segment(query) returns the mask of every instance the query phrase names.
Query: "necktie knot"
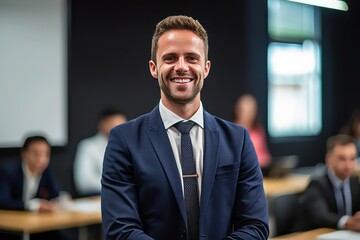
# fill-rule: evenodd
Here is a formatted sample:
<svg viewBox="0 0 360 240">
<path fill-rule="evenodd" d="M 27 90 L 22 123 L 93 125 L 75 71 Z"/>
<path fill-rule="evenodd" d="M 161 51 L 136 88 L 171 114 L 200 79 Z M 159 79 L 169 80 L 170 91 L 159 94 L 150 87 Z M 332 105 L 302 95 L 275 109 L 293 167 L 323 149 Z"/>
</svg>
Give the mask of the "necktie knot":
<svg viewBox="0 0 360 240">
<path fill-rule="evenodd" d="M 179 122 L 175 124 L 174 123 L 175 128 L 183 134 L 188 134 L 192 128 L 195 124 L 193 121 L 188 121 L 184 122 Z"/>
</svg>

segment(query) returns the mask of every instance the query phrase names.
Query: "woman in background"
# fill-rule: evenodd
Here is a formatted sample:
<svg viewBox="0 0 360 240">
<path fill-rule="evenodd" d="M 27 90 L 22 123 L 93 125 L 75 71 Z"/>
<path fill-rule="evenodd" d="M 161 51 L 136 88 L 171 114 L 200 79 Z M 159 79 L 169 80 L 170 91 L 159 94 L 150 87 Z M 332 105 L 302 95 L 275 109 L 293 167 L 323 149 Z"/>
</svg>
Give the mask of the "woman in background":
<svg viewBox="0 0 360 240">
<path fill-rule="evenodd" d="M 245 94 L 240 96 L 236 102 L 234 110 L 234 117 L 233 122 L 241 125 L 245 127 L 249 131 L 250 137 L 253 142 L 260 166 L 260 167 L 264 167 L 269 164 L 271 159 L 271 155 L 269 151 L 266 138 L 265 130 L 260 122 L 257 102 L 253 95 L 249 94 Z"/>
</svg>

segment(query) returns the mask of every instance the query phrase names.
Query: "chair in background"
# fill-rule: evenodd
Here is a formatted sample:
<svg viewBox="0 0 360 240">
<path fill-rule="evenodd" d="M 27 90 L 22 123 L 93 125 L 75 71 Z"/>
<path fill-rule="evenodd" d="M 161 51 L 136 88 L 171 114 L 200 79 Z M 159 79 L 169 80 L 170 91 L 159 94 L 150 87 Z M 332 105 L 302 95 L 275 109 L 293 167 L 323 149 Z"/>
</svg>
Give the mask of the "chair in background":
<svg viewBox="0 0 360 240">
<path fill-rule="evenodd" d="M 296 155 L 284 155 L 286 156 L 282 156 L 274 157 L 272 158 L 270 164 L 266 166 L 261 168 L 263 175 L 263 176 L 268 177 L 275 178 L 279 178 L 287 176 L 292 173 L 294 169 L 298 166 L 299 161 L 299 157 Z"/>
<path fill-rule="evenodd" d="M 301 210 L 300 199 L 302 192 L 289 192 L 280 194 L 268 196 L 269 211 L 269 215 L 272 220 L 274 225 L 272 229 L 274 232 L 270 233 L 272 237 L 278 236 L 295 232 L 307 230 L 306 223 L 303 216 L 303 211 Z"/>
<path fill-rule="evenodd" d="M 326 169 L 326 164 L 324 163 L 317 163 L 316 165 L 312 166 L 307 166 L 299 167 L 293 170 L 292 173 L 294 174 L 305 175 L 309 175 L 313 177 L 316 176 L 322 175 Z"/>
</svg>

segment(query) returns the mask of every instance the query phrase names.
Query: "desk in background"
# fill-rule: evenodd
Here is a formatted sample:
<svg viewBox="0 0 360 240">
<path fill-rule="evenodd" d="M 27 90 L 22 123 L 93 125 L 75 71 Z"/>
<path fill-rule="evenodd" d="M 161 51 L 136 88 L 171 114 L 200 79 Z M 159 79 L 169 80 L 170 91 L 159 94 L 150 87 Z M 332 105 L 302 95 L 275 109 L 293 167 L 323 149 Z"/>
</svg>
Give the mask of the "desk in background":
<svg viewBox="0 0 360 240">
<path fill-rule="evenodd" d="M 301 175 L 293 174 L 284 177 L 278 178 L 271 178 L 265 177 L 263 181 L 264 188 L 266 196 L 291 192 L 299 192 L 305 190 L 310 180 L 310 175 Z"/>
<path fill-rule="evenodd" d="M 316 229 L 302 232 L 293 233 L 280 236 L 272 238 L 269 238 L 269 240 L 316 240 L 317 236 L 318 236 L 322 234 L 328 233 L 336 231 L 335 229 L 325 228 L 318 228 L 320 229 Z"/>
<path fill-rule="evenodd" d="M 36 213 L 25 211 L 14 211 L 0 210 L 0 229 L 3 230 L 21 234 L 24 240 L 30 239 L 30 234 L 69 228 L 80 228 L 95 224 L 101 224 L 101 212 L 100 208 L 91 210 L 85 208 L 84 206 L 89 206 L 89 202 L 93 206 L 100 205 L 100 198 L 90 199 L 74 200 L 73 210 L 72 209 L 61 211 L 54 213 Z M 83 231 L 79 230 L 79 238 L 85 238 L 80 236 L 86 235 Z M 80 211 L 74 210 L 78 206 Z"/>
</svg>

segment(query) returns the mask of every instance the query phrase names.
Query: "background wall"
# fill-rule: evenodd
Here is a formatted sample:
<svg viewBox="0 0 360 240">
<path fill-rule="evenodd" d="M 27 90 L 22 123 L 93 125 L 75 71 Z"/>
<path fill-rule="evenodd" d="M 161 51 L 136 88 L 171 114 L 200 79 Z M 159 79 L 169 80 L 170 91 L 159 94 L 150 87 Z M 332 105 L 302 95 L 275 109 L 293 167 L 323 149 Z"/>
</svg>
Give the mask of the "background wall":
<svg viewBox="0 0 360 240">
<path fill-rule="evenodd" d="M 199 20 L 208 31 L 210 48 L 209 57 L 212 62 L 211 72 L 205 83 L 202 95 L 203 104 L 206 110 L 227 120 L 231 120 L 234 102 L 240 94 L 250 91 L 258 98 L 264 125 L 267 113 L 267 91 L 266 52 L 268 40 L 267 29 L 267 1 L 237 0 L 211 2 L 200 0 L 194 1 L 184 0 L 175 7 L 169 7 L 168 2 L 154 1 L 141 2 L 137 1 L 84 1 L 69 0 L 69 50 L 68 109 L 69 141 L 67 146 L 53 148 L 52 161 L 64 190 L 73 191 L 72 166 L 77 143 L 83 138 L 93 135 L 96 131 L 96 121 L 101 108 L 108 106 L 116 106 L 122 109 L 130 119 L 149 111 L 158 103 L 160 94 L 157 81 L 151 77 L 148 68 L 150 56 L 151 37 L 156 23 L 167 15 L 178 14 L 190 15 Z M 358 76 L 360 49 L 359 28 L 360 7 L 358 0 L 347 0 L 350 10 L 346 12 L 323 9 L 323 18 L 323 130 L 319 136 L 303 138 L 279 139 L 269 139 L 270 150 L 275 155 L 299 154 L 301 166 L 313 165 L 324 160 L 324 143 L 327 137 L 336 133 L 345 122 L 353 109 L 359 106 L 359 85 Z M 0 161 L 13 160 L 19 156 L 19 148 L 0 149 Z"/>
</svg>

